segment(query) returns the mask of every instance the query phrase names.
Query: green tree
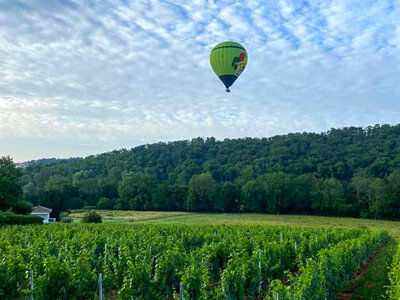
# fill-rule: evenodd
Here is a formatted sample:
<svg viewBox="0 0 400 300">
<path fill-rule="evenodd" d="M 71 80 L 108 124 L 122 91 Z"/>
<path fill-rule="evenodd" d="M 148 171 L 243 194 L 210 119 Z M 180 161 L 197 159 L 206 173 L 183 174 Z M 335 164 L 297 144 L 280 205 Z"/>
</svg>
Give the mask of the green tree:
<svg viewBox="0 0 400 300">
<path fill-rule="evenodd" d="M 99 209 L 112 209 L 114 207 L 115 203 L 116 202 L 112 200 L 105 197 L 101 197 L 98 202 L 96 206 Z"/>
<path fill-rule="evenodd" d="M 220 184 L 218 196 L 213 200 L 215 210 L 221 212 L 234 212 L 239 210 L 239 205 L 240 195 L 238 187 L 234 183 L 230 182 L 225 182 L 221 184 Z"/>
<path fill-rule="evenodd" d="M 6 157 L 1 157 L 0 160 L 0 210 L 6 210 L 14 207 L 18 205 L 18 202 L 22 201 L 22 189 L 18 181 L 22 175 L 22 171 L 15 166 L 11 158 L 8 156 Z"/>
<path fill-rule="evenodd" d="M 350 184 L 350 188 L 352 189 L 355 196 L 356 202 L 355 204 L 358 211 L 363 214 L 368 210 L 368 204 L 369 200 L 371 191 L 370 186 L 371 188 L 371 181 L 364 170 L 358 170 L 360 171 L 356 172 L 351 180 Z"/>
<path fill-rule="evenodd" d="M 155 180 L 150 175 L 141 173 L 124 173 L 120 182 L 118 186 L 118 192 L 124 207 L 129 208 L 135 210 L 144 210 L 153 208 L 152 201 L 152 194 L 155 187 Z"/>
<path fill-rule="evenodd" d="M 262 176 L 261 180 L 264 186 L 265 194 L 265 199 L 267 203 L 267 212 L 272 213 L 279 214 L 283 209 L 287 208 L 290 204 L 292 195 L 292 191 L 291 187 L 292 183 L 292 176 L 286 174 L 282 172 L 278 172 L 276 173 L 272 173 Z"/>
<path fill-rule="evenodd" d="M 187 186 L 183 185 L 163 183 L 159 184 L 153 194 L 153 201 L 152 199 L 153 206 L 155 210 L 176 211 L 183 211 L 187 208 L 185 207 L 188 191 Z"/>
<path fill-rule="evenodd" d="M 221 199 L 224 182 L 228 181 L 237 185 L 242 196 L 244 186 L 249 182 L 255 180 L 262 185 L 264 175 L 281 172 L 292 178 L 289 193 L 282 193 L 286 184 L 275 183 L 268 187 L 269 192 L 261 197 L 265 204 L 254 205 L 258 202 L 252 198 L 241 199 L 241 209 L 252 211 L 267 211 L 267 203 L 269 212 L 305 213 L 360 216 L 370 218 L 374 217 L 396 219 L 400 218 L 399 200 L 394 173 L 400 169 L 400 124 L 395 126 L 383 125 L 372 126 L 367 128 L 353 127 L 334 129 L 321 133 L 299 133 L 276 136 L 269 138 L 251 138 L 216 140 L 212 138 L 143 145 L 138 147 L 89 156 L 83 159 L 77 158 L 62 160 L 43 160 L 32 162 L 24 170 L 24 176 L 18 180 L 24 188 L 24 197 L 34 203 L 44 203 L 45 199 L 56 198 L 45 189 L 50 178 L 55 175 L 66 177 L 79 192 L 71 198 L 65 197 L 65 207 L 75 206 L 72 199 L 81 199 L 85 205 L 95 206 L 101 197 L 116 199 L 115 207 L 130 209 L 132 204 L 128 198 L 119 199 L 118 187 L 122 181 L 122 174 L 148 174 L 153 182 L 148 195 L 141 200 L 139 195 L 133 196 L 143 209 L 175 210 L 186 209 L 188 200 L 198 201 L 194 198 L 188 199 L 188 185 L 193 176 L 209 172 L 216 185 L 216 191 L 207 209 L 223 211 L 226 207 L 224 203 L 225 199 Z M 340 181 L 337 198 L 333 196 L 335 183 L 324 182 L 330 178 Z M 375 178 L 381 179 L 382 189 L 378 183 L 373 183 Z M 313 197 L 317 193 L 321 193 L 321 198 Z M 325 184 L 330 192 L 323 191 Z"/>
<path fill-rule="evenodd" d="M 345 192 L 343 184 L 338 180 L 334 178 L 325 179 L 319 180 L 312 190 L 311 193 L 312 209 L 321 214 L 337 215 L 340 210 L 346 211 Z"/>
<path fill-rule="evenodd" d="M 384 180 L 379 178 L 372 178 L 371 181 L 370 189 L 369 208 L 370 212 L 373 213 L 374 219 L 380 219 L 382 214 L 385 203 L 385 199 L 386 199 L 385 195 L 386 187 Z"/>
<path fill-rule="evenodd" d="M 215 182 L 210 173 L 204 173 L 199 175 L 195 175 L 190 179 L 188 191 L 188 196 L 187 200 L 186 207 L 188 211 L 213 211 L 214 207 L 213 203 L 217 193 L 217 186 Z"/>
<path fill-rule="evenodd" d="M 83 201 L 85 206 L 91 206 L 96 205 L 98 200 L 100 191 L 99 184 L 99 180 L 97 177 L 95 172 L 91 169 L 87 170 L 83 170 L 76 173 L 72 175 L 72 183 L 74 187 L 78 189 L 82 196 Z"/>
<path fill-rule="evenodd" d="M 28 201 L 34 204 L 38 204 L 39 203 L 40 191 L 32 181 L 31 181 L 24 185 L 23 188 L 23 197 Z"/>
<path fill-rule="evenodd" d="M 306 214 L 312 212 L 311 199 L 311 192 L 314 186 L 318 181 L 314 174 L 303 174 L 298 176 L 293 179 L 292 186 L 292 201 L 289 210 L 293 213 L 299 214 L 300 213 Z"/>
<path fill-rule="evenodd" d="M 65 176 L 57 175 L 52 175 L 48 180 L 45 187 L 45 192 L 43 198 L 40 203 L 53 209 L 52 214 L 55 218 L 59 219 L 60 214 L 64 209 L 73 208 L 68 205 L 70 203 L 67 201 L 77 196 L 77 190 L 72 186 L 70 178 Z"/>
<path fill-rule="evenodd" d="M 249 166 L 247 166 L 239 172 L 239 174 L 235 181 L 239 186 L 243 186 L 244 185 L 251 180 L 253 180 L 255 177 L 253 168 Z"/>
<path fill-rule="evenodd" d="M 385 216 L 392 219 L 399 218 L 400 210 L 400 170 L 396 170 L 388 177 L 387 182 L 387 201 L 384 207 Z"/>
<path fill-rule="evenodd" d="M 250 180 L 243 186 L 242 191 L 242 200 L 241 211 L 245 211 L 257 212 L 266 213 L 267 203 L 265 199 L 265 188 L 263 184 L 258 180 Z"/>
</svg>

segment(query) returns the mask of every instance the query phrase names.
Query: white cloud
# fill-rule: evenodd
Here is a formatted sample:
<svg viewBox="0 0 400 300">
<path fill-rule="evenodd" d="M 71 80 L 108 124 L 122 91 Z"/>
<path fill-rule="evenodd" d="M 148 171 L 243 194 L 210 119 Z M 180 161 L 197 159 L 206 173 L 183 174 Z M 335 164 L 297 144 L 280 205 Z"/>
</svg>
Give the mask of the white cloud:
<svg viewBox="0 0 400 300">
<path fill-rule="evenodd" d="M 92 145 L 99 145 L 99 149 L 118 147 L 122 142 L 170 140 L 212 135 L 218 138 L 249 136 L 268 136 L 296 131 L 324 131 L 334 126 L 367 125 L 378 123 L 395 123 L 399 121 L 400 71 L 400 8 L 385 1 L 333 1 L 311 0 L 306 2 L 291 0 L 261 1 L 178 1 L 144 0 L 91 2 L 87 1 L 59 2 L 29 1 L 0 1 L 0 148 L 6 155 L 13 150 L 4 143 L 13 137 L 23 140 L 36 138 L 75 141 L 77 149 L 95 151 Z M 226 94 L 223 87 L 211 70 L 208 62 L 209 52 L 215 44 L 224 40 L 237 40 L 247 48 L 249 55 L 248 67 L 233 87 L 231 94 Z M 42 156 L 47 156 L 46 149 L 42 149 Z"/>
</svg>

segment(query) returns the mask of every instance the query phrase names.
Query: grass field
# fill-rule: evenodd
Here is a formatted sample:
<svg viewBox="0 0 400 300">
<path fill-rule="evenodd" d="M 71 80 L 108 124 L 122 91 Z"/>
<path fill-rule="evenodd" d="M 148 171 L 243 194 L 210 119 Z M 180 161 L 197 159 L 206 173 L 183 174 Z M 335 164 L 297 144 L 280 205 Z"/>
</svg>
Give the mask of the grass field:
<svg viewBox="0 0 400 300">
<path fill-rule="evenodd" d="M 291 215 L 242 214 L 195 213 L 179 212 L 160 212 L 138 211 L 117 211 L 99 210 L 98 212 L 103 218 L 103 223 L 130 223 L 132 222 L 166 224 L 209 224 L 220 225 L 224 224 L 229 225 L 239 224 L 262 225 L 284 225 L 314 227 L 331 227 L 352 228 L 364 226 L 372 230 L 385 230 L 394 237 L 400 238 L 400 222 L 378 220 L 347 218 L 315 216 Z M 84 213 L 83 211 L 71 212 L 74 222 L 79 222 Z"/>
<path fill-rule="evenodd" d="M 182 215 L 186 215 L 189 213 L 181 212 L 162 212 L 140 211 L 125 211 L 103 210 L 97 210 L 96 212 L 100 214 L 104 223 L 129 223 L 148 220 L 159 220 L 164 218 L 177 217 Z M 70 215 L 74 222 L 80 222 L 85 212 L 86 211 L 79 210 L 73 211 Z"/>
</svg>

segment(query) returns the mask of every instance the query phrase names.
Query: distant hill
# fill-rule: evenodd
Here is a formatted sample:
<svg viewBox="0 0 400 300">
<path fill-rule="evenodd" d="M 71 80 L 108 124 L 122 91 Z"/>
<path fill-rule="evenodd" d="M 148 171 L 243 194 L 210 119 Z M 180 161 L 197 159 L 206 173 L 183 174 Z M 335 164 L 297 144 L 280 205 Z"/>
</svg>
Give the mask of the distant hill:
<svg viewBox="0 0 400 300">
<path fill-rule="evenodd" d="M 46 164 L 50 164 L 65 160 L 67 159 L 48 158 L 42 158 L 42 159 L 26 161 L 27 162 L 15 163 L 16 167 L 25 168 L 35 164 L 42 164 L 42 165 Z M 74 160 L 79 159 L 81 158 L 73 158 L 69 159 L 66 160 L 69 160 L 74 159 Z"/>
<path fill-rule="evenodd" d="M 217 140 L 213 138 L 196 138 L 191 140 L 143 145 L 128 150 L 124 149 L 73 160 L 53 160 L 43 163 L 32 163 L 25 166 L 24 186 L 27 199 L 41 199 L 42 203 L 56 201 L 51 193 L 58 190 L 64 208 L 79 207 L 84 205 L 123 209 L 219 211 L 251 211 L 275 213 L 303 213 L 358 216 L 380 218 L 400 218 L 400 125 L 376 125 L 367 128 L 353 127 L 335 129 L 322 133 L 296 133 L 265 138 L 249 138 Z"/>
<path fill-rule="evenodd" d="M 53 163 L 58 161 L 58 159 L 54 158 L 42 158 L 42 159 L 26 161 L 27 162 L 15 163 L 16 166 L 21 168 L 25 168 L 34 164 L 44 164 Z"/>
</svg>

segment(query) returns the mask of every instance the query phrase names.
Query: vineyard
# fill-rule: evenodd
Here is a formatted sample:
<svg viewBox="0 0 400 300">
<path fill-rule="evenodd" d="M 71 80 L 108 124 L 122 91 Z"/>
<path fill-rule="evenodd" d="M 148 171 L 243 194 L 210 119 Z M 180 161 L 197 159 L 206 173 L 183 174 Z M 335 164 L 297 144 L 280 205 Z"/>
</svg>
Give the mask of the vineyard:
<svg viewBox="0 0 400 300">
<path fill-rule="evenodd" d="M 0 230 L 0 297 L 15 298 L 31 295 L 29 287 L 31 273 L 34 279 L 34 299 L 95 299 L 98 292 L 98 275 L 102 273 L 102 286 L 106 299 L 179 299 L 179 286 L 182 284 L 184 299 L 275 299 L 277 295 L 281 299 L 330 299 L 336 295 L 342 281 L 350 278 L 363 261 L 388 239 L 387 232 L 371 232 L 365 229 L 317 229 L 275 226 L 223 226 L 201 225 L 139 225 L 107 224 L 93 225 L 71 224 L 57 224 L 47 227 L 30 225 L 5 227 Z M 400 247 L 392 273 L 393 295 L 399 294 Z"/>
<path fill-rule="evenodd" d="M 389 288 L 389 297 L 391 300 L 395 300 L 400 299 L 400 243 L 397 248 L 397 251 L 393 259 L 393 264 L 392 269 L 389 275 L 389 277 L 391 284 Z"/>
</svg>

